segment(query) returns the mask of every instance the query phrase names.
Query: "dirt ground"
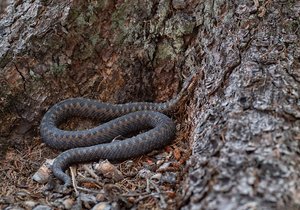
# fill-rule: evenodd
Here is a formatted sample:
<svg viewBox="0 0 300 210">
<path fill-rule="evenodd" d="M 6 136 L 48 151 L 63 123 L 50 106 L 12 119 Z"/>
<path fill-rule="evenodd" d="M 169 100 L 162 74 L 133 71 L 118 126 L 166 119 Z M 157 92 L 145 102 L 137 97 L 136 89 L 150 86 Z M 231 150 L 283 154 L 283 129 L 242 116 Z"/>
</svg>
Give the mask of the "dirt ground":
<svg viewBox="0 0 300 210">
<path fill-rule="evenodd" d="M 150 154 L 131 160 L 127 160 L 120 163 L 113 163 L 117 170 L 121 172 L 123 179 L 117 181 L 111 178 L 110 179 L 94 171 L 96 163 L 85 164 L 85 166 L 81 165 L 77 168 L 77 173 L 76 180 L 78 185 L 67 192 L 55 192 L 55 189 L 50 189 L 51 182 L 43 184 L 38 183 L 31 178 L 44 163 L 46 159 L 53 159 L 61 152 L 50 149 L 42 142 L 39 136 L 38 129 L 33 129 L 22 135 L 11 135 L 9 147 L 3 159 L 0 164 L 0 175 L 1 179 L 0 186 L 0 209 L 32 209 L 42 207 L 48 207 L 56 209 L 89 209 L 97 204 L 108 205 L 119 208 L 146 209 L 173 209 L 178 207 L 182 203 L 183 189 L 182 180 L 187 169 L 186 161 L 190 155 L 188 136 L 190 128 L 186 122 L 178 126 L 177 138 L 173 144 L 159 151 L 155 151 Z M 59 186 L 59 182 L 55 180 L 55 186 Z M 95 172 L 95 176 L 91 176 L 92 173 Z"/>
</svg>

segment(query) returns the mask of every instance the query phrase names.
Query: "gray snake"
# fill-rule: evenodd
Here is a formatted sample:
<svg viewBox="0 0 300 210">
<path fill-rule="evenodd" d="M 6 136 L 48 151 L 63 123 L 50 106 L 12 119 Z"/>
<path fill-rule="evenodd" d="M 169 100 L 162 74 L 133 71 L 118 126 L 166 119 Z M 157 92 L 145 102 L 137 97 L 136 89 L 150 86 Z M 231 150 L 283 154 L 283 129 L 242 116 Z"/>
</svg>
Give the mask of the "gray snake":
<svg viewBox="0 0 300 210">
<path fill-rule="evenodd" d="M 69 166 L 76 163 L 81 163 L 95 161 L 100 159 L 117 160 L 122 160 L 148 153 L 153 150 L 162 148 L 170 143 L 174 138 L 176 129 L 173 121 L 163 113 L 169 113 L 178 103 L 184 96 L 192 80 L 192 75 L 185 82 L 181 90 L 177 96 L 167 102 L 161 103 L 138 102 L 134 103 L 118 104 L 111 104 L 83 98 L 75 98 L 67 99 L 56 104 L 49 109 L 44 116 L 41 122 L 40 129 L 40 133 L 43 140 L 47 145 L 55 149 L 66 150 L 59 155 L 54 161 L 52 167 L 53 174 L 67 186 L 71 185 L 71 178 L 63 171 Z M 67 119 L 75 116 L 89 118 L 100 119 L 106 123 L 90 129 L 75 131 L 68 131 L 59 129 L 58 126 Z M 147 130 L 147 131 L 121 141 L 111 141 L 118 136 L 123 136 L 132 132 L 142 131 L 140 130 Z"/>
</svg>

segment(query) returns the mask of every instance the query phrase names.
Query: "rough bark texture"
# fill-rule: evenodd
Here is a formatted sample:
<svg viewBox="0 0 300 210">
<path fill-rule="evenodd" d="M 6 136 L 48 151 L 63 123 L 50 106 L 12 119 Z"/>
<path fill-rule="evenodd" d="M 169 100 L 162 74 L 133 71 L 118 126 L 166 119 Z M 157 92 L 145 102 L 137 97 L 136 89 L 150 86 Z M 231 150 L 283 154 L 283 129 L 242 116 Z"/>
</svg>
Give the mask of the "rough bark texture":
<svg viewBox="0 0 300 210">
<path fill-rule="evenodd" d="M 169 99 L 177 88 L 180 74 L 186 67 L 183 36 L 193 33 L 194 23 L 193 18 L 185 13 L 168 21 L 183 21 L 184 25 L 177 23 L 177 29 L 171 25 L 164 30 L 164 23 L 170 12 L 170 3 L 164 0 L 160 3 L 148 1 L 136 1 L 115 3 L 111 1 L 95 1 L 90 3 L 83 1 L 37 1 L 33 3 L 29 1 L 16 2 L 7 8 L 7 13 L 1 22 L 0 78 L 1 86 L 0 100 L 1 114 L 1 136 L 8 136 L 20 124 L 23 131 L 38 125 L 42 114 L 50 105 L 65 98 L 80 96 L 121 103 L 125 101 L 151 101 L 155 98 L 161 100 Z M 172 46 L 172 40 L 178 37 L 182 43 L 175 52 Z M 174 30 L 180 31 L 172 38 Z M 28 128 L 23 128 L 25 123 Z M 171 34 L 168 38 L 166 34 Z"/>
<path fill-rule="evenodd" d="M 300 120 L 300 105 L 299 101 L 300 87 L 300 18 L 300 1 L 206 1 L 196 6 L 199 22 L 199 30 L 194 47 L 200 48 L 203 52 L 200 66 L 204 73 L 204 78 L 195 95 L 197 102 L 194 108 L 195 129 L 193 135 L 193 154 L 190 161 L 191 167 L 190 173 L 187 179 L 187 189 L 186 200 L 183 209 L 265 209 L 300 208 L 300 167 L 299 146 Z"/>
<path fill-rule="evenodd" d="M 81 96 L 113 102 L 158 100 L 167 100 L 178 88 L 180 74 L 193 70 L 201 72 L 203 76 L 194 95 L 195 102 L 190 115 L 190 123 L 194 125 L 191 144 L 192 155 L 189 162 L 189 169 L 182 192 L 185 196 L 181 204 L 182 209 L 261 209 L 300 208 L 300 98 L 300 2 L 296 0 L 277 0 L 269 1 L 247 0 L 161 1 L 140 0 L 126 1 L 68 1 L 19 1 L 9 6 L 0 23 L 0 82 L 1 86 L 0 97 L 0 139 L 8 139 L 16 130 L 21 134 L 38 126 L 41 116 L 49 105 L 68 97 Z"/>
</svg>

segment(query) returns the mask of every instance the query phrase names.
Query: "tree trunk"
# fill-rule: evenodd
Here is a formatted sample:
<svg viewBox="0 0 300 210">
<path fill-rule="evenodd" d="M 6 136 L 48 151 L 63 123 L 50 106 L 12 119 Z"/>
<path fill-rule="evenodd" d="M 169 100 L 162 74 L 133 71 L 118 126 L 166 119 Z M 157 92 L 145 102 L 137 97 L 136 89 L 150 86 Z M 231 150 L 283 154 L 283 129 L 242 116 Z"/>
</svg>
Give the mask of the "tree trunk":
<svg viewBox="0 0 300 210">
<path fill-rule="evenodd" d="M 165 101 L 179 90 L 183 74 L 187 75 L 195 71 L 202 76 L 198 83 L 188 109 L 186 127 L 192 126 L 190 133 L 190 144 L 192 153 L 182 173 L 186 171 L 182 184 L 178 186 L 178 194 L 182 195 L 177 203 L 177 208 L 189 209 L 265 209 L 300 208 L 300 98 L 300 1 L 217 0 L 189 1 L 178 0 L 156 1 L 145 0 L 117 1 L 102 0 L 96 1 L 28 1 L 11 2 L 2 14 L 0 25 L 0 109 L 0 138 L 2 146 L 2 155 L 12 148 L 22 148 L 30 143 L 26 140 L 20 142 L 18 136 L 24 137 L 28 133 L 38 137 L 38 127 L 41 117 L 50 106 L 66 98 L 82 96 L 117 103 L 123 103 L 129 101 Z"/>
<path fill-rule="evenodd" d="M 196 102 L 192 113 L 195 125 L 192 144 L 193 154 L 190 159 L 191 169 L 186 182 L 186 200 L 183 209 L 277 209 L 299 209 L 300 184 L 299 180 L 300 152 L 299 144 L 300 106 L 299 102 L 300 86 L 300 32 L 299 27 L 300 1 L 295 1 L 231 1 L 208 1 L 197 6 L 199 16 L 203 17 L 199 24 L 199 29 L 194 47 L 200 48 L 204 56 L 198 61 L 204 73 L 204 78 L 195 94 Z"/>
</svg>

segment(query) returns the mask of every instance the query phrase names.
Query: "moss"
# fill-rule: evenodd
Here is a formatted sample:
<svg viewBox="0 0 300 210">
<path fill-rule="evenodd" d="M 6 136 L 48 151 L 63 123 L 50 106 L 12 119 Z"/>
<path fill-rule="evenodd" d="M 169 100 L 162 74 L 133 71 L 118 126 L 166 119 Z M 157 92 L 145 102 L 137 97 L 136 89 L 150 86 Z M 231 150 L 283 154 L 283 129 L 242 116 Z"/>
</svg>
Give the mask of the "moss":
<svg viewBox="0 0 300 210">
<path fill-rule="evenodd" d="M 94 22 L 98 21 L 98 18 L 96 14 L 98 6 L 100 6 L 97 3 L 93 4 L 91 2 L 88 6 L 86 14 L 87 20 L 87 21 L 89 24 L 93 24 Z"/>
<path fill-rule="evenodd" d="M 124 28 L 124 24 L 126 20 L 127 16 L 127 15 L 129 12 L 127 7 L 128 7 L 127 3 L 126 2 L 120 6 L 112 15 L 112 19 L 111 17 L 112 23 L 112 29 L 117 29 Z"/>
<path fill-rule="evenodd" d="M 100 38 L 98 34 L 92 34 L 89 38 L 93 46 L 97 46 L 96 45 L 100 40 Z"/>
<path fill-rule="evenodd" d="M 81 13 L 80 8 L 72 7 L 68 14 L 68 21 L 69 23 L 73 23 L 78 17 Z"/>
<path fill-rule="evenodd" d="M 164 1 L 160 1 L 158 5 L 157 12 L 158 16 L 160 20 L 160 22 L 164 21 L 165 19 L 168 15 L 170 11 L 170 0 L 166 0 Z"/>
<path fill-rule="evenodd" d="M 170 1 L 168 0 L 166 1 L 160 1 L 158 5 L 157 6 L 157 13 L 155 18 L 151 18 L 152 20 L 150 21 L 149 32 L 153 34 L 162 34 L 162 30 L 163 32 L 166 28 L 165 27 L 165 23 L 166 19 L 170 12 Z"/>
<path fill-rule="evenodd" d="M 149 8 L 143 8 L 138 7 L 138 2 L 125 1 L 122 5 L 120 5 L 117 9 L 112 15 L 111 19 L 112 23 L 112 28 L 113 32 L 116 36 L 114 40 L 117 44 L 125 44 L 132 43 L 136 41 L 137 41 L 138 34 L 141 33 L 142 29 L 141 23 L 144 16 L 147 16 L 147 9 L 149 10 Z M 144 12 L 145 9 L 145 14 Z"/>
<path fill-rule="evenodd" d="M 100 5 L 96 2 L 94 3 L 89 3 L 87 7 L 85 8 L 80 8 L 74 9 L 70 12 L 69 19 L 74 20 L 75 20 L 77 26 L 79 30 L 85 30 L 85 27 L 88 27 L 98 20 L 98 18 L 96 14 L 97 12 L 97 10 Z M 71 22 L 73 22 L 72 20 Z"/>
<path fill-rule="evenodd" d="M 96 5 L 97 3 L 96 8 L 105 9 L 110 5 L 111 1 L 112 0 L 100 0 L 102 1 L 97 1 Z"/>
<path fill-rule="evenodd" d="M 179 14 L 177 15 L 176 15 L 172 18 L 166 22 L 165 33 L 167 35 L 170 37 L 174 38 L 183 36 L 184 35 L 192 33 L 195 27 L 195 20 L 191 17 L 186 14 Z"/>
<path fill-rule="evenodd" d="M 76 19 L 77 26 L 82 27 L 86 25 L 87 25 L 87 23 L 85 19 L 85 15 L 84 17 L 83 13 L 79 14 L 79 15 Z"/>
<path fill-rule="evenodd" d="M 50 68 L 50 72 L 55 76 L 58 76 L 64 73 L 67 67 L 67 65 L 65 64 L 61 65 L 55 64 Z"/>
<path fill-rule="evenodd" d="M 169 59 L 173 59 L 177 56 L 176 55 L 173 48 L 170 43 L 166 42 L 163 43 L 158 46 L 157 52 L 157 56 L 156 58 L 160 60 Z"/>
<path fill-rule="evenodd" d="M 127 2 L 126 2 L 120 6 L 112 15 L 111 19 L 112 23 L 112 30 L 119 32 L 114 34 L 118 34 L 117 35 L 115 39 L 115 42 L 119 44 L 123 43 L 127 35 L 127 31 L 128 29 L 125 25 L 128 13 L 129 12 L 127 7 L 128 7 Z"/>
<path fill-rule="evenodd" d="M 38 74 L 36 74 L 31 68 L 29 71 L 29 74 L 32 80 L 33 79 L 35 81 L 39 81 L 43 78 Z"/>
</svg>

